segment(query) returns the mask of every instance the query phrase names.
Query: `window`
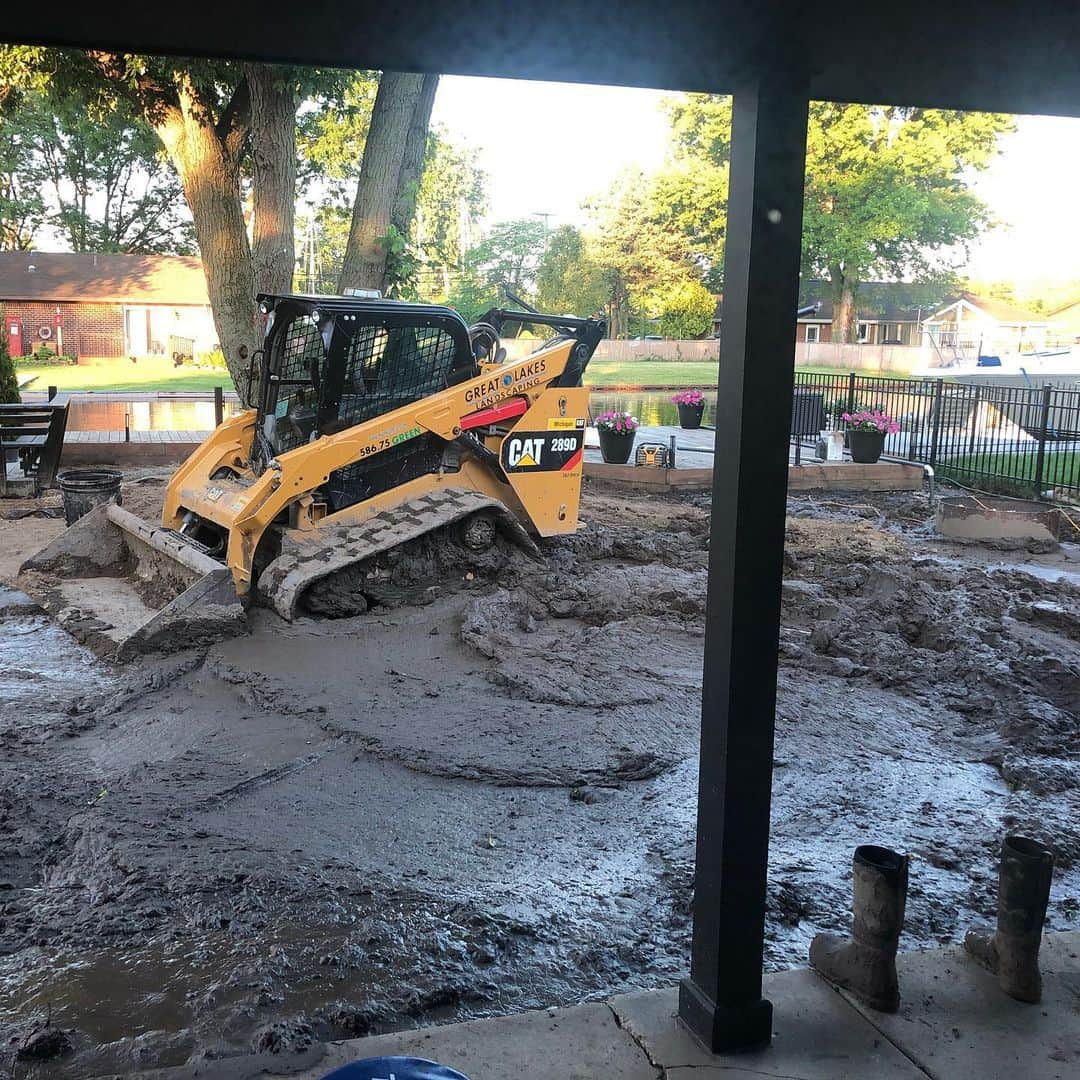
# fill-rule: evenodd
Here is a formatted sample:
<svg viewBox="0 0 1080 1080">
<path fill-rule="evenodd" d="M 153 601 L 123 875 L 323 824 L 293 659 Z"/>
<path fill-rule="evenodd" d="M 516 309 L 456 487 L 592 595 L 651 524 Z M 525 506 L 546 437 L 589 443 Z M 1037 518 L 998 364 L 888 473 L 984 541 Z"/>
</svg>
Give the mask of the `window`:
<svg viewBox="0 0 1080 1080">
<path fill-rule="evenodd" d="M 869 324 L 860 322 L 858 325 L 858 341 L 861 343 L 866 343 L 869 338 Z"/>
<path fill-rule="evenodd" d="M 816 325 L 807 325 L 805 329 L 805 340 L 810 343 L 817 343 L 820 339 L 820 326 L 815 324 Z"/>
</svg>

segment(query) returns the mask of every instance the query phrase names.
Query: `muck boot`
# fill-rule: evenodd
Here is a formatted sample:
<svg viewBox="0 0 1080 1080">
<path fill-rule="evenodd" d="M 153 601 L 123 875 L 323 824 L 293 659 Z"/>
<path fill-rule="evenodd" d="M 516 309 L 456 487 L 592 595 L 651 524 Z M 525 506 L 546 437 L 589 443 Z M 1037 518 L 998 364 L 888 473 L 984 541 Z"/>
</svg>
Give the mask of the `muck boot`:
<svg viewBox="0 0 1080 1080">
<path fill-rule="evenodd" d="M 810 963 L 825 979 L 837 986 L 851 991 L 869 1007 L 885 1012 L 896 1012 L 900 1001 L 895 960 L 900 932 L 903 926 L 908 882 L 908 857 L 883 847 L 867 845 L 856 848 L 853 863 L 853 924 L 850 939 L 828 934 L 816 934 L 810 949 Z"/>
<path fill-rule="evenodd" d="M 965 950 L 985 967 L 997 975 L 1002 991 L 1017 1000 L 1036 1004 L 1041 998 L 1041 978 L 1038 965 L 1038 955 L 1049 896 L 1054 859 L 1051 850 L 1034 840 L 1018 836 L 1007 836 L 1001 846 L 997 930 L 969 930 L 965 939 Z"/>
</svg>

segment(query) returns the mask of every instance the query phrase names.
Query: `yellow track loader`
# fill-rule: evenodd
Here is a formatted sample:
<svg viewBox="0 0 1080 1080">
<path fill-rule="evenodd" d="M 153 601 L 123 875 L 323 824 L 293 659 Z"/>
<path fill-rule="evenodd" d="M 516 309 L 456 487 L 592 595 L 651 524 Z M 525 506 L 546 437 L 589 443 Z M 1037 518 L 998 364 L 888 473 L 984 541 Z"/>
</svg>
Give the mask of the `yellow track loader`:
<svg viewBox="0 0 1080 1080">
<path fill-rule="evenodd" d="M 291 621 L 315 587 L 324 590 L 380 553 L 438 529 L 454 527 L 467 547 L 483 549 L 500 530 L 530 548 L 533 537 L 571 533 L 577 526 L 588 396 L 581 377 L 606 328 L 601 320 L 494 308 L 471 328 L 449 307 L 350 297 L 261 295 L 258 299 L 266 320 L 265 345 L 252 358 L 247 397 L 256 405 L 228 419 L 177 469 L 168 486 L 160 526 L 152 526 L 117 506 L 96 508 L 23 565 L 20 582 L 77 637 L 119 658 L 167 644 L 174 647 L 225 633 L 243 618 L 243 606 L 255 596 Z M 524 360 L 508 362 L 499 334 L 509 322 L 549 328 L 552 336 Z"/>
</svg>

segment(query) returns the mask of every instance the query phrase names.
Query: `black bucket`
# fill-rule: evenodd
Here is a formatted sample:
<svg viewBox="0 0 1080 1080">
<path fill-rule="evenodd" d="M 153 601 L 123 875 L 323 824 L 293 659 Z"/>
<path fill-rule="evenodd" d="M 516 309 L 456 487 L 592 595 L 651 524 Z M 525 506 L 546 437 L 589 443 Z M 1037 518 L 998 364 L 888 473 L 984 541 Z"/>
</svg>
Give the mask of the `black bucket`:
<svg viewBox="0 0 1080 1080">
<path fill-rule="evenodd" d="M 122 505 L 120 489 L 123 473 L 114 469 L 74 469 L 58 474 L 58 485 L 62 493 L 66 523 L 69 527 L 96 507 L 112 503 Z"/>
</svg>

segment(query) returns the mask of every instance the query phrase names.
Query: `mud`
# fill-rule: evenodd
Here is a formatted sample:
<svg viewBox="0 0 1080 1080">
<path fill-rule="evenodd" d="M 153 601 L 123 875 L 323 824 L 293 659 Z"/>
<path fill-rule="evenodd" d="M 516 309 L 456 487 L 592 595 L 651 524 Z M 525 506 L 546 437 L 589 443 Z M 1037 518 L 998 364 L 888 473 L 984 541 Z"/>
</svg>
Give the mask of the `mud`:
<svg viewBox="0 0 1080 1080">
<path fill-rule="evenodd" d="M 5 661 L 0 698 L 0 1076 L 9 1056 L 20 1078 L 110 1076 L 253 1051 L 314 1061 L 320 1040 L 583 999 L 676 980 L 687 968 L 707 546 L 707 498 L 630 495 L 590 486 L 576 537 L 546 544 L 542 561 L 510 548 L 482 555 L 419 544 L 380 564 L 366 614 L 283 621 L 256 611 L 250 634 L 116 670 L 96 660 L 13 592 L 0 594 Z M 846 926 L 852 848 L 873 841 L 913 854 L 904 950 L 955 940 L 994 912 L 995 851 L 1006 828 L 1046 839 L 1059 858 L 1048 923 L 1069 929 L 1080 914 L 1080 558 L 1072 545 L 1054 554 L 1001 554 L 937 541 L 925 498 L 907 494 L 791 500 L 781 642 L 767 948 L 771 967 L 803 964 L 814 932 Z M 134 512 L 152 515 L 161 487 L 148 482 L 123 498 Z M 19 547 L 23 528 L 57 529 L 55 521 L 0 522 L 0 540 Z"/>
</svg>

